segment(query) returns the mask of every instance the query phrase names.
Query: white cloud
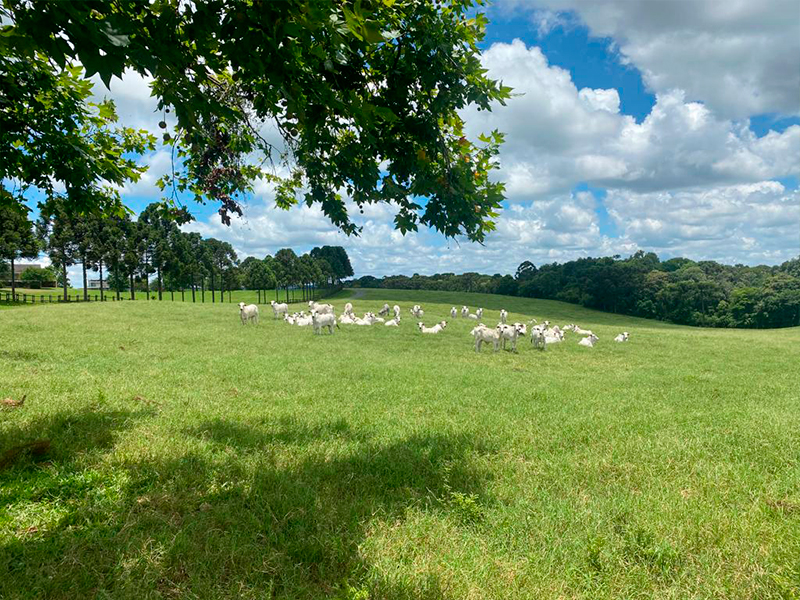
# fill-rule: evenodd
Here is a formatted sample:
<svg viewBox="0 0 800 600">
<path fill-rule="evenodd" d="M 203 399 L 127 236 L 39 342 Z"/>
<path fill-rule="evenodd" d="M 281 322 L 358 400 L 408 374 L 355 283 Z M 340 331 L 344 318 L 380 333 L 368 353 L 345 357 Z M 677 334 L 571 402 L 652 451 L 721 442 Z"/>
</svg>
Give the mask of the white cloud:
<svg viewBox="0 0 800 600">
<path fill-rule="evenodd" d="M 137 182 L 128 182 L 121 188 L 120 193 L 125 203 L 126 197 L 134 197 L 154 200 L 161 197 L 162 193 L 156 184 L 157 180 L 163 176 L 171 172 L 172 166 L 172 157 L 171 148 L 163 148 L 152 153 L 139 157 L 138 161 L 139 165 L 149 167 Z"/>
<path fill-rule="evenodd" d="M 504 9 L 528 12 L 540 34 L 570 20 L 564 11 L 575 11 L 595 36 L 613 38 L 623 61 L 635 65 L 642 73 L 645 83 L 657 93 L 680 88 L 686 91 L 687 97 L 705 102 L 718 114 L 725 118 L 743 119 L 755 114 L 775 112 L 795 115 L 800 113 L 800 4 L 795 0 L 692 0 L 603 0 L 506 0 L 500 3 Z"/>
<path fill-rule="evenodd" d="M 160 135 L 163 131 L 158 125 L 161 120 L 167 121 L 170 131 L 175 123 L 174 116 L 157 110 L 157 99 L 151 96 L 151 88 L 152 78 L 143 76 L 133 70 L 126 70 L 121 78 L 113 77 L 110 82 L 110 89 L 106 87 L 97 74 L 90 79 L 94 85 L 93 96 L 95 102 L 104 98 L 114 99 L 120 123 L 125 126 L 137 129 L 145 129 L 154 134 Z"/>
<path fill-rule="evenodd" d="M 610 191 L 605 202 L 607 209 L 622 237 L 635 241 L 639 246 L 667 255 L 683 254 L 696 259 L 711 259 L 729 263 L 776 263 L 800 255 L 800 190 L 789 191 L 776 181 L 763 182 L 706 189 L 692 189 L 673 192 L 638 193 L 625 190 Z"/>
<path fill-rule="evenodd" d="M 619 112 L 619 96 L 616 90 L 576 88 L 567 71 L 549 64 L 539 48 L 526 46 L 517 39 L 512 44 L 496 44 L 484 53 L 483 61 L 492 76 L 513 87 L 521 95 L 510 100 L 507 107 L 488 112 L 467 111 L 466 117 L 470 135 L 497 128 L 507 134 L 501 157 L 503 171 L 500 176 L 508 185 L 509 198 L 513 201 L 524 201 L 570 190 L 577 182 L 586 181 L 598 186 L 649 191 L 704 185 L 722 185 L 782 177 L 800 172 L 800 126 L 792 126 L 782 133 L 772 132 L 759 139 L 745 126 L 720 118 L 703 104 L 687 101 L 684 92 L 677 90 L 660 93 L 650 114 L 640 123 Z"/>
</svg>

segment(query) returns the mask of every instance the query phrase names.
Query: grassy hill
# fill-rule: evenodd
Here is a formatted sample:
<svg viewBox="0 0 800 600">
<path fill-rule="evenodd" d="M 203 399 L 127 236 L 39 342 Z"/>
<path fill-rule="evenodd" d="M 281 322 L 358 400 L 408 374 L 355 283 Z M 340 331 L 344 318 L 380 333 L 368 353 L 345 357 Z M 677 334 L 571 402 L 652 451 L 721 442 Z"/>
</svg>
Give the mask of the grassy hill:
<svg viewBox="0 0 800 600">
<path fill-rule="evenodd" d="M 557 302 L 455 293 L 359 290 L 355 311 L 377 310 L 385 301 L 403 308 L 401 328 L 344 326 L 331 337 L 274 321 L 265 306 L 259 327 L 242 327 L 235 305 L 152 302 L 28 306 L 0 312 L 0 398 L 28 396 L 22 408 L 0 410 L 0 452 L 29 440 L 48 439 L 52 449 L 42 457 L 23 456 L 0 472 L 0 598 L 439 598 L 793 598 L 800 592 L 800 329 L 765 331 L 691 328 L 596 312 Z M 421 336 L 408 309 L 422 303 L 427 325 L 447 317 L 451 305 L 484 306 L 486 324 L 496 324 L 500 307 L 511 311 L 511 320 L 546 319 L 592 329 L 601 339 L 596 349 L 580 348 L 574 336 L 540 354 L 526 340 L 517 354 L 472 351 L 471 321 L 456 319 L 438 336 Z M 632 332 L 629 344 L 611 342 L 622 329 Z M 340 310 L 349 292 L 333 300 Z"/>
</svg>

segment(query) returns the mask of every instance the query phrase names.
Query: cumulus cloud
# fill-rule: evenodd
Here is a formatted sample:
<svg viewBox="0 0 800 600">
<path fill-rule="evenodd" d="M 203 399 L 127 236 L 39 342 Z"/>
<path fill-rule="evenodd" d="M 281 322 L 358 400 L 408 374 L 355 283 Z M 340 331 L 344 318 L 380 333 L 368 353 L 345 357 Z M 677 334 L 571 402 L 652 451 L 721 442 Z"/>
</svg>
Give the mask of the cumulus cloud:
<svg viewBox="0 0 800 600">
<path fill-rule="evenodd" d="M 615 89 L 577 89 L 567 71 L 549 64 L 540 49 L 516 40 L 510 44 L 497 43 L 484 53 L 483 61 L 492 76 L 513 87 L 520 96 L 511 99 L 507 107 L 491 112 L 468 111 L 466 117 L 471 136 L 496 127 L 508 134 L 501 156 L 503 171 L 500 175 L 507 183 L 511 201 L 523 201 L 569 190 L 578 182 L 585 181 L 598 186 L 646 191 L 665 190 L 694 186 L 740 183 L 796 174 L 800 169 L 800 126 L 789 127 L 782 133 L 772 132 L 758 139 L 746 126 L 721 118 L 703 103 L 687 101 L 684 91 L 675 90 L 659 93 L 651 113 L 639 124 L 631 117 L 619 113 L 619 94 Z"/>
<path fill-rule="evenodd" d="M 800 190 L 787 190 L 780 182 L 763 181 L 756 183 L 721 187 L 709 189 L 693 189 L 669 192 L 638 193 L 625 190 L 610 191 L 604 202 L 622 237 L 633 240 L 641 247 L 651 249 L 661 254 L 674 255 L 681 253 L 696 259 L 710 259 L 731 263 L 778 263 L 800 254 Z"/>
<path fill-rule="evenodd" d="M 765 0 L 758 2 L 747 0 L 695 0 L 691 2 L 670 0 L 504 0 L 500 5 L 506 9 L 527 12 L 540 34 L 570 20 L 566 13 L 574 11 L 596 37 L 612 37 L 622 59 L 641 70 L 646 85 L 657 93 L 680 88 L 692 99 L 704 102 L 723 118 L 743 119 L 755 114 L 775 112 L 796 115 L 800 113 L 800 38 L 798 32 L 800 5 L 794 0 Z"/>
</svg>

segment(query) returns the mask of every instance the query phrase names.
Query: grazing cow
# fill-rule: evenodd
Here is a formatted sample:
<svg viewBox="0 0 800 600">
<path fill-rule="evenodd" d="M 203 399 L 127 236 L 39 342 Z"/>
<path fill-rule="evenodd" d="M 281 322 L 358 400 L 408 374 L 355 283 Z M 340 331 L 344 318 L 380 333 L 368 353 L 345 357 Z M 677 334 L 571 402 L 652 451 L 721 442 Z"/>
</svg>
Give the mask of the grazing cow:
<svg viewBox="0 0 800 600">
<path fill-rule="evenodd" d="M 288 315 L 288 304 L 284 303 L 278 303 L 272 300 L 270 303 L 273 310 L 274 316 L 276 319 L 281 315 Z"/>
<path fill-rule="evenodd" d="M 546 337 L 544 333 L 541 329 L 537 327 L 533 327 L 531 331 L 531 342 L 534 348 L 542 351 L 546 350 Z"/>
<path fill-rule="evenodd" d="M 332 335 L 334 332 L 334 327 L 338 328 L 335 316 L 330 313 L 320 313 L 315 310 L 312 310 L 311 317 L 313 328 L 315 334 L 321 334 L 323 328 L 327 328 Z"/>
<path fill-rule="evenodd" d="M 501 340 L 503 349 L 505 349 L 505 343 L 507 339 L 511 342 L 511 352 L 517 352 L 516 346 L 520 332 L 519 328 L 515 325 L 499 324 L 496 329 Z"/>
<path fill-rule="evenodd" d="M 474 337 L 475 343 L 475 351 L 480 353 L 481 345 L 485 342 L 492 342 L 495 352 L 497 352 L 499 348 L 500 334 L 494 329 L 492 329 L 482 324 L 480 324 L 473 328 L 470 334 Z"/>
<path fill-rule="evenodd" d="M 251 304 L 246 306 L 244 302 L 240 302 L 239 305 L 240 313 L 240 317 L 243 325 L 249 322 L 254 322 L 252 323 L 258 324 L 258 309 L 257 305 Z"/>
</svg>

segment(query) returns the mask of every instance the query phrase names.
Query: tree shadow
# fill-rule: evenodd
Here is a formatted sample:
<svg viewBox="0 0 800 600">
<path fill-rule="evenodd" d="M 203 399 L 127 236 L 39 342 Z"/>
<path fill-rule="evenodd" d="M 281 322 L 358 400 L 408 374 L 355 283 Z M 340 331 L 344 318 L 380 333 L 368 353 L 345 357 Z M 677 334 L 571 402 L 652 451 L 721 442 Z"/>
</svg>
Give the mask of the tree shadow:
<svg viewBox="0 0 800 600">
<path fill-rule="evenodd" d="M 85 596 L 137 597 L 292 598 L 347 598 L 349 587 L 368 585 L 371 592 L 390 600 L 418 597 L 420 591 L 383 581 L 375 581 L 358 549 L 375 522 L 402 522 L 410 511 L 430 511 L 446 517 L 452 509 L 451 494 L 469 495 L 482 505 L 492 502 L 485 489 L 490 476 L 477 459 L 491 450 L 479 440 L 462 434 L 415 435 L 387 443 L 371 440 L 341 420 L 313 426 L 292 419 L 253 428 L 218 419 L 187 430 L 187 442 L 209 441 L 213 452 L 192 452 L 167 460 L 145 458 L 119 464 L 114 472 L 124 481 L 114 498 L 104 504 L 85 491 L 58 490 L 56 500 L 70 507 L 69 516 L 41 535 L 8 537 L 0 545 L 1 597 L 74 597 Z M 423 597 L 447 598 L 434 576 L 425 582 Z M 66 556 L 72 564 L 86 565 L 86 570 L 60 569 Z"/>
<path fill-rule="evenodd" d="M 105 410 L 90 406 L 79 411 L 71 410 L 43 416 L 21 424 L 0 431 L 0 453 L 17 445 L 43 438 L 51 443 L 47 453 L 39 457 L 22 458 L 7 468 L 0 472 L 0 480 L 5 482 L 24 477 L 34 463 L 41 462 L 65 467 L 74 463 L 80 458 L 92 453 L 101 453 L 112 447 L 119 433 L 133 426 L 138 419 L 155 414 L 152 410 Z"/>
<path fill-rule="evenodd" d="M 366 442 L 369 437 L 366 432 L 355 430 L 343 419 L 313 424 L 305 423 L 292 416 L 283 416 L 276 421 L 268 420 L 245 425 L 219 418 L 210 420 L 184 430 L 187 435 L 197 437 L 216 444 L 248 449 L 265 447 L 273 444 L 294 445 L 306 445 L 314 441 L 335 438 L 351 441 Z"/>
</svg>

